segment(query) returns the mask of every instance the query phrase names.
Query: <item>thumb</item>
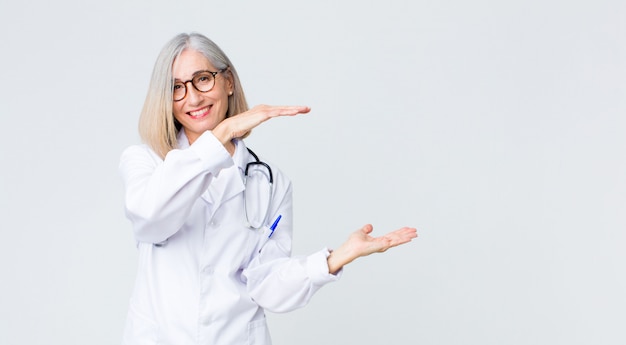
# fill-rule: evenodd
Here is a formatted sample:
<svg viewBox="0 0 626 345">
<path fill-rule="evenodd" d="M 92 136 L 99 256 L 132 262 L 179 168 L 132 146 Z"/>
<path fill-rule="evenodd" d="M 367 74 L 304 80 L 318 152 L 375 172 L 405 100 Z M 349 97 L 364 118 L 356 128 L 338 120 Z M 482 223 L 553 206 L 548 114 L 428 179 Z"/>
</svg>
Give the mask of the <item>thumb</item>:
<svg viewBox="0 0 626 345">
<path fill-rule="evenodd" d="M 363 226 L 360 231 L 364 233 L 365 234 L 370 234 L 373 230 L 373 226 L 371 224 L 367 224 Z"/>
</svg>

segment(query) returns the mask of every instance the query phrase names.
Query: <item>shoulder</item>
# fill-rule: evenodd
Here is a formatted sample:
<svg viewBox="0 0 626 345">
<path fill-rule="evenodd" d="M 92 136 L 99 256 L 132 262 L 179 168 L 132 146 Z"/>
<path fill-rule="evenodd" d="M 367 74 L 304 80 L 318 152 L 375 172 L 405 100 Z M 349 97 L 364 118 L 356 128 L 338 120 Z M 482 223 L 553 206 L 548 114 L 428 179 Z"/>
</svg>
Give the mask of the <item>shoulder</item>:
<svg viewBox="0 0 626 345">
<path fill-rule="evenodd" d="M 144 144 L 138 144 L 130 146 L 123 150 L 120 157 L 120 168 L 130 165 L 134 162 L 142 162 L 156 165 L 162 160 L 148 145 Z"/>
<path fill-rule="evenodd" d="M 132 145 L 128 147 L 122 151 L 121 158 L 127 157 L 140 156 L 147 156 L 154 157 L 158 158 L 159 157 L 148 145 L 144 144 L 135 144 L 137 145 Z"/>
</svg>

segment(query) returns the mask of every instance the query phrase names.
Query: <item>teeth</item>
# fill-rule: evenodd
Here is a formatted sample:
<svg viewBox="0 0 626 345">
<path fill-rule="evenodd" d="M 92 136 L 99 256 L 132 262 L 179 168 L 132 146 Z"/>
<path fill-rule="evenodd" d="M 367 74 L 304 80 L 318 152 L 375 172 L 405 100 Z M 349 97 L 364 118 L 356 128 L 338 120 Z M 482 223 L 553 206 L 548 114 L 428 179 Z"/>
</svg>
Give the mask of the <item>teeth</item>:
<svg viewBox="0 0 626 345">
<path fill-rule="evenodd" d="M 208 108 L 206 108 L 196 111 L 195 111 L 188 113 L 192 116 L 199 116 L 205 114 L 208 110 Z"/>
</svg>

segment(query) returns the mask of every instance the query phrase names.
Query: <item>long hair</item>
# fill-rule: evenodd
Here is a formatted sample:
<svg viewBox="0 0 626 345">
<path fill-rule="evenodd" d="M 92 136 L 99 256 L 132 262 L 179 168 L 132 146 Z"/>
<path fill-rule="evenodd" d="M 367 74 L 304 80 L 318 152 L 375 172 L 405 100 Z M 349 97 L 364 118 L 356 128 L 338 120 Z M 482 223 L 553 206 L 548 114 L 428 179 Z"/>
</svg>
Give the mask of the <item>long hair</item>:
<svg viewBox="0 0 626 345">
<path fill-rule="evenodd" d="M 228 98 L 228 107 L 226 118 L 239 114 L 248 110 L 247 102 L 236 70 L 226 55 L 215 43 L 203 35 L 196 33 L 187 34 L 183 33 L 176 36 L 165 45 L 158 56 L 154 66 L 146 97 L 139 120 L 139 133 L 142 140 L 163 159 L 168 152 L 177 147 L 177 135 L 181 126 L 174 118 L 172 109 L 173 105 L 173 85 L 172 66 L 174 61 L 185 49 L 191 49 L 200 52 L 216 68 L 230 74 L 233 82 L 233 95 Z M 249 132 L 243 136 L 248 136 Z"/>
</svg>

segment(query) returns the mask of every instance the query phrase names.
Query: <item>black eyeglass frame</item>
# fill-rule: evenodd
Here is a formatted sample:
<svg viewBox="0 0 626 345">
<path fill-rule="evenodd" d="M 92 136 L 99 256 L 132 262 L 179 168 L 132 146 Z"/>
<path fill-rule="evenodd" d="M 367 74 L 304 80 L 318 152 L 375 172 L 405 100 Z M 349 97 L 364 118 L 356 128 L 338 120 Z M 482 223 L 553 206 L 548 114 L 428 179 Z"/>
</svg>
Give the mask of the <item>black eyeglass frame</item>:
<svg viewBox="0 0 626 345">
<path fill-rule="evenodd" d="M 226 70 L 222 70 L 214 72 L 209 70 L 202 70 L 195 73 L 192 79 L 180 83 L 184 86 L 185 91 L 182 97 L 178 99 L 174 99 L 174 88 L 179 82 L 174 82 L 172 89 L 172 98 L 174 102 L 178 102 L 184 100 L 188 92 L 187 83 L 191 83 L 194 88 L 199 92 L 204 93 L 211 91 L 215 87 L 216 75 Z M 195 84 L 195 83 L 192 81 L 202 73 L 208 73 L 212 75 L 213 79 L 213 85 L 208 90 L 204 91 L 200 90 Z"/>
</svg>

